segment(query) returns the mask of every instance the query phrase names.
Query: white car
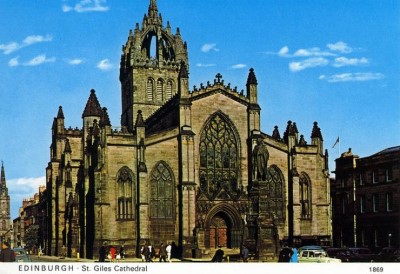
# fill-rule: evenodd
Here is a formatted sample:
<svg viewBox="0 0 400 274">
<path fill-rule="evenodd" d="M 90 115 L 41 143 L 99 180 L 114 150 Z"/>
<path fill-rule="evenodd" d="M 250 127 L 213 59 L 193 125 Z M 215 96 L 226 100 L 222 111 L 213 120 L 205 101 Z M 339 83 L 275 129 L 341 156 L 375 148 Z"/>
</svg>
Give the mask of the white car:
<svg viewBox="0 0 400 274">
<path fill-rule="evenodd" d="M 303 249 L 305 250 L 300 249 L 298 255 L 299 263 L 303 263 L 308 262 L 313 263 L 311 262 L 318 263 L 341 263 L 341 260 L 336 258 L 332 258 L 328 257 L 325 251 L 321 249 Z"/>
</svg>

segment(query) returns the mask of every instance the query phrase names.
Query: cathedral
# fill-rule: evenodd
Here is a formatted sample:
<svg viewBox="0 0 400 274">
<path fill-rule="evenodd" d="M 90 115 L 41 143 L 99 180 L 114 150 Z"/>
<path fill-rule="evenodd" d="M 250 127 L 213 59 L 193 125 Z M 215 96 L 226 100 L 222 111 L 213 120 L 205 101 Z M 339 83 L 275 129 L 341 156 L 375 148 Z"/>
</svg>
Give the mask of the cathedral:
<svg viewBox="0 0 400 274">
<path fill-rule="evenodd" d="M 10 197 L 8 193 L 8 189 L 6 183 L 4 166 L 3 162 L 1 167 L 0 188 L 0 232 L 1 242 L 6 241 L 10 243 L 11 241 L 11 235 L 12 233 L 10 223 L 11 225 L 10 208 Z"/>
<path fill-rule="evenodd" d="M 307 143 L 304 136 L 300 135 L 295 122 L 289 121 L 281 137 L 277 125 L 269 135 L 260 129 L 261 109 L 258 102 L 259 93 L 255 69 L 249 70 L 244 90 L 240 91 L 225 83 L 222 75 L 217 72 L 214 80 L 189 89 L 189 68 L 188 45 L 182 38 L 179 27 L 173 32 L 169 22 L 164 23 L 155 0 L 150 0 L 147 15 L 129 33 L 126 43 L 122 48 L 120 67 L 121 97 L 121 126 L 112 126 L 106 108 L 101 106 L 95 90 L 91 90 L 86 105 L 82 104 L 82 128 L 65 127 L 65 118 L 61 105 L 53 121 L 50 160 L 46 169 L 47 195 L 43 202 L 47 217 L 45 252 L 50 255 L 80 256 L 87 258 L 96 258 L 101 245 L 124 246 L 128 256 L 140 256 L 140 246 L 149 241 L 156 247 L 162 242 L 176 243 L 182 257 L 202 256 L 220 246 L 229 249 L 239 249 L 244 243 L 259 260 L 273 260 L 283 242 L 295 245 L 312 244 L 329 245 L 331 238 L 331 228 L 328 153 L 324 150 L 322 133 L 317 123 L 310 125 L 311 141 Z"/>
</svg>

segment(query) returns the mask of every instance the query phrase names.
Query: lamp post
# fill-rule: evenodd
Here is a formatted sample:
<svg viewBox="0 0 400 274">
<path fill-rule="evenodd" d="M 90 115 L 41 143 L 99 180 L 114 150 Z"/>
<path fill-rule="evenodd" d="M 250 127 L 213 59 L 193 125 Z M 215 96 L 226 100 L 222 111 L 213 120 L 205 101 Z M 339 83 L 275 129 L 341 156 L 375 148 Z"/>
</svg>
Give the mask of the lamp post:
<svg viewBox="0 0 400 274">
<path fill-rule="evenodd" d="M 391 245 L 391 238 L 392 234 L 390 232 L 388 235 L 388 246 L 390 249 Z"/>
</svg>

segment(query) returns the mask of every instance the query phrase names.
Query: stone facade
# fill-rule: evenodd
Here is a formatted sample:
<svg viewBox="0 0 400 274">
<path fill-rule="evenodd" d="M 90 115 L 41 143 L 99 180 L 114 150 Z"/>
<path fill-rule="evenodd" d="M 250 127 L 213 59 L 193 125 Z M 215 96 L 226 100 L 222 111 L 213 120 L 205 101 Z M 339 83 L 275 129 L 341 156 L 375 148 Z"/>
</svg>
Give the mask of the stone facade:
<svg viewBox="0 0 400 274">
<path fill-rule="evenodd" d="M 302 134 L 299 138 L 296 123 L 289 122 L 282 138 L 276 126 L 271 136 L 260 130 L 261 109 L 258 104 L 258 84 L 254 70 L 250 69 L 244 93 L 225 84 L 220 74 L 206 84 L 189 90 L 189 66 L 186 42 L 182 40 L 179 29 L 173 35 L 169 22 L 165 28 L 155 0 L 151 0 L 141 27 L 137 24 L 122 51 L 120 74 L 122 102 L 121 125 L 118 129 L 112 128 L 106 108 L 101 107 L 93 89 L 82 114 L 83 125 L 81 129 L 65 128 L 62 106 L 54 120 L 52 130 L 51 159 L 47 167 L 48 223 L 47 254 L 59 255 L 64 245 L 70 256 L 78 254 L 88 258 L 98 257 L 98 248 L 105 242 L 110 245 L 124 246 L 129 256 L 139 256 L 140 246 L 149 240 L 156 246 L 161 242 L 174 242 L 179 248 L 180 256 L 198 255 L 221 246 L 234 249 L 245 243 L 263 261 L 274 257 L 282 241 L 298 244 L 311 243 L 328 244 L 331 236 L 328 156 L 323 147 L 323 138 L 318 124 L 314 123 L 311 134 L 311 144 L 307 144 Z M 262 146 L 263 155 L 255 153 L 255 149 L 258 145 Z M 155 52 L 151 53 L 151 43 L 155 43 Z"/>
<path fill-rule="evenodd" d="M 333 244 L 338 247 L 345 246 L 351 247 L 355 246 L 360 247 L 368 247 L 377 252 L 384 247 L 400 247 L 400 210 L 399 206 L 400 194 L 400 146 L 388 148 L 373 155 L 361 158 L 350 150 L 342 154 L 340 158 L 336 159 L 336 177 L 332 187 L 333 227 Z"/>
</svg>

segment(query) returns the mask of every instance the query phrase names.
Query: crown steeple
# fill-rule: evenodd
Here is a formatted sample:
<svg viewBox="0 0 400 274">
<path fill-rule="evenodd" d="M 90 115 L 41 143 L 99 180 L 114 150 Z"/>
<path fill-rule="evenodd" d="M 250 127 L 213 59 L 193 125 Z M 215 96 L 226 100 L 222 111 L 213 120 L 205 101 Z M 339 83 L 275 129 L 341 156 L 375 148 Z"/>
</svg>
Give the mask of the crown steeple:
<svg viewBox="0 0 400 274">
<path fill-rule="evenodd" d="M 6 184 L 5 174 L 4 165 L 3 161 L 2 161 L 0 182 L 0 196 L 8 196 L 8 190 Z"/>
</svg>

